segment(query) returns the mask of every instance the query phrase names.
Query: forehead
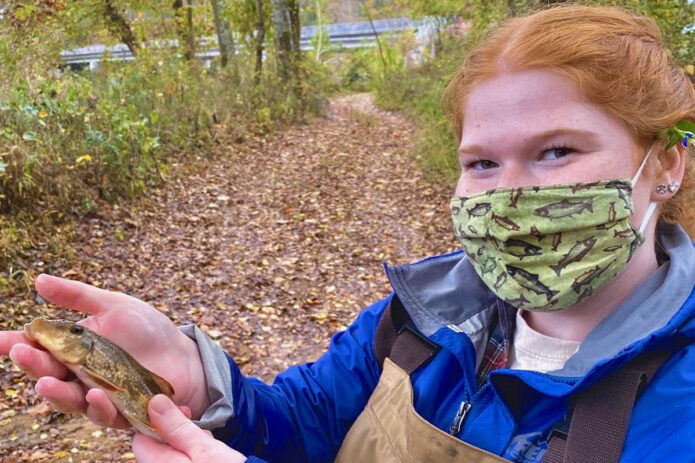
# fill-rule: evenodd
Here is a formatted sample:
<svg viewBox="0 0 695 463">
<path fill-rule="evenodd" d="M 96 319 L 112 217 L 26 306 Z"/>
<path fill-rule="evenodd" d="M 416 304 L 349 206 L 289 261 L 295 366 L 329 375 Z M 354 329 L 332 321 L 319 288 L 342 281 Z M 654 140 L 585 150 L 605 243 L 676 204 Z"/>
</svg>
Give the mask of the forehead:
<svg viewBox="0 0 695 463">
<path fill-rule="evenodd" d="M 462 144 L 475 143 L 485 143 L 487 138 L 493 137 L 497 140 L 531 136 L 536 133 L 554 130 L 561 128 L 572 128 L 594 132 L 600 136 L 622 138 L 628 133 L 623 121 L 598 105 L 588 102 L 577 90 L 574 84 L 563 76 L 547 70 L 530 70 L 522 72 L 505 73 L 484 80 L 473 88 L 466 101 L 462 131 Z"/>
</svg>

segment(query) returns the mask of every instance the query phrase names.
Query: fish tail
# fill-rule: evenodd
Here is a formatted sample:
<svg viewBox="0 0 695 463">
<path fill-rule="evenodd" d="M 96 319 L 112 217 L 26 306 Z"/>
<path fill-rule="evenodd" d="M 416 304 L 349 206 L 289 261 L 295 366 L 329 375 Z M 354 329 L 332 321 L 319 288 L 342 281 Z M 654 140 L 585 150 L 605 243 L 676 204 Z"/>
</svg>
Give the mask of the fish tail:
<svg viewBox="0 0 695 463">
<path fill-rule="evenodd" d="M 557 276 L 560 276 L 561 270 L 565 267 L 560 263 L 556 264 L 558 265 L 550 265 L 549 267 L 555 272 Z"/>
<path fill-rule="evenodd" d="M 591 212 L 595 211 L 593 209 L 593 204 L 590 202 L 589 202 L 586 207 L 590 212 Z"/>
<path fill-rule="evenodd" d="M 549 290 L 549 291 L 546 295 L 548 303 L 549 302 L 550 302 L 553 297 L 559 293 L 559 291 L 555 291 Z"/>
</svg>

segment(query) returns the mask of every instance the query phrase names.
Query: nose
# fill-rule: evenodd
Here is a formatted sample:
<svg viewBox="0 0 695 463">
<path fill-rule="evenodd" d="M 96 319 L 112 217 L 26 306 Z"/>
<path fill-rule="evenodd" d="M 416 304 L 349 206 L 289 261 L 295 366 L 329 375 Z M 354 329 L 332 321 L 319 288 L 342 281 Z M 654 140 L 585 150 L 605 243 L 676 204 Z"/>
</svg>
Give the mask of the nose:
<svg viewBox="0 0 695 463">
<path fill-rule="evenodd" d="M 531 173 L 529 169 L 522 165 L 517 163 L 510 163 L 503 167 L 496 184 L 495 188 L 515 188 L 525 186 L 532 186 L 540 184 L 537 177 Z"/>
</svg>

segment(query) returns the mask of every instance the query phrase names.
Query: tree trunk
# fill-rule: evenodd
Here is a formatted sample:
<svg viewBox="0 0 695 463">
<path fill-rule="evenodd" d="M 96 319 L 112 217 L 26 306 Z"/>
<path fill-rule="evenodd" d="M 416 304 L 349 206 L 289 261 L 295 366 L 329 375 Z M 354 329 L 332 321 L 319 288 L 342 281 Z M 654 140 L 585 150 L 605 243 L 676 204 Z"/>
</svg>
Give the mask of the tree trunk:
<svg viewBox="0 0 695 463">
<path fill-rule="evenodd" d="M 173 4 L 173 8 L 177 17 L 179 17 L 178 27 L 177 28 L 179 37 L 184 47 L 184 55 L 187 60 L 191 60 L 195 58 L 196 42 L 193 25 L 193 13 L 192 9 L 193 5 L 193 0 L 188 0 L 185 4 L 183 0 L 175 0 Z M 182 10 L 185 6 L 185 26 L 183 24 L 184 20 L 180 17 L 184 14 Z"/>
<path fill-rule="evenodd" d="M 263 55 L 265 39 L 265 26 L 263 8 L 263 0 L 256 0 L 257 18 L 257 30 L 256 53 L 256 58 L 254 80 L 256 84 L 258 84 L 262 75 Z"/>
<path fill-rule="evenodd" d="M 301 33 L 301 29 L 299 11 L 299 0 L 288 0 L 288 4 L 290 19 L 290 23 L 292 43 L 292 50 L 294 55 L 293 60 L 299 61 L 301 51 L 300 47 Z"/>
<path fill-rule="evenodd" d="M 113 0 L 105 0 L 105 14 L 107 21 L 107 26 L 111 33 L 119 37 L 128 47 L 133 56 L 137 56 L 138 52 L 138 41 L 129 24 L 125 18 L 118 10 L 113 3 Z"/>
<path fill-rule="evenodd" d="M 216 31 L 218 38 L 218 43 L 221 59 L 221 67 L 223 68 L 230 64 L 232 68 L 235 68 L 235 45 L 231 29 L 229 23 L 222 16 L 220 0 L 210 0 L 212 6 Z"/>
<path fill-rule="evenodd" d="M 277 61 L 278 74 L 283 81 L 288 81 L 292 73 L 292 60 L 293 44 L 291 22 L 291 18 L 289 6 L 290 0 L 271 0 L 273 8 L 272 20 L 275 33 L 276 61 Z"/>
</svg>

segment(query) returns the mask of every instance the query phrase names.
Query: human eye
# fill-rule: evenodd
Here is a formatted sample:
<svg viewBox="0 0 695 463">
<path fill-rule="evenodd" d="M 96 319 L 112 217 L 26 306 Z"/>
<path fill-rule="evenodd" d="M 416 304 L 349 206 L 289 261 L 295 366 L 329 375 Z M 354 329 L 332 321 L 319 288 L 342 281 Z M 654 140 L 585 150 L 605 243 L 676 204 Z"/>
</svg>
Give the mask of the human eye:
<svg viewBox="0 0 695 463">
<path fill-rule="evenodd" d="M 498 165 L 496 162 L 484 159 L 474 159 L 467 162 L 462 163 L 465 170 L 481 171 L 491 169 L 497 167 Z"/>
<path fill-rule="evenodd" d="M 575 151 L 572 147 L 566 146 L 556 146 L 547 149 L 543 151 L 540 160 L 553 161 L 557 161 L 569 155 Z"/>
</svg>

